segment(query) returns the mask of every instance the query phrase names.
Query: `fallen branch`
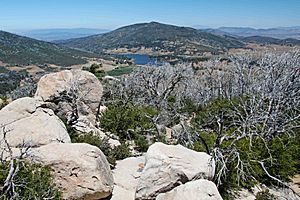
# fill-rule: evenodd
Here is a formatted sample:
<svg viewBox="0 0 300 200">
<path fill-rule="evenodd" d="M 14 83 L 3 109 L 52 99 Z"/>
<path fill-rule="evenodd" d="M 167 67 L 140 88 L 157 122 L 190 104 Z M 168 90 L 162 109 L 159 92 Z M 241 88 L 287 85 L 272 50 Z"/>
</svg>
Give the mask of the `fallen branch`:
<svg viewBox="0 0 300 200">
<path fill-rule="evenodd" d="M 263 162 L 259 161 L 255 161 L 258 162 L 268 177 L 276 181 L 292 191 L 296 196 L 300 197 L 300 195 L 292 188 L 286 183 L 275 177 L 270 174 L 265 167 Z"/>
</svg>

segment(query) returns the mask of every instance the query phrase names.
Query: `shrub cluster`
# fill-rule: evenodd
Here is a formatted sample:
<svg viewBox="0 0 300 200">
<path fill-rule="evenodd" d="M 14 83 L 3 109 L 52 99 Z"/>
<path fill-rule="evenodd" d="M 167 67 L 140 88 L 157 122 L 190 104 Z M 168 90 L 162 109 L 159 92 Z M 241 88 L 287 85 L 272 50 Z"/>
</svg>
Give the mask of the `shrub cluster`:
<svg viewBox="0 0 300 200">
<path fill-rule="evenodd" d="M 241 101 L 245 101 L 246 98 L 236 99 L 227 100 L 229 99 L 220 99 L 214 100 L 199 109 L 193 123 L 196 128 L 199 127 L 199 139 L 194 144 L 192 148 L 198 151 L 204 151 L 210 153 L 219 143 L 219 124 L 229 128 L 223 130 L 223 134 L 227 136 L 218 148 L 223 152 L 224 159 L 226 159 L 226 176 L 223 177 L 219 186 L 219 190 L 224 199 L 231 199 L 231 192 L 241 187 L 249 189 L 258 183 L 262 183 L 268 186 L 273 185 L 278 185 L 278 183 L 269 177 L 265 172 L 261 165 L 260 161 L 263 161 L 264 167 L 268 170 L 269 174 L 285 182 L 289 182 L 291 177 L 300 172 L 300 162 L 299 158 L 300 146 L 300 131 L 295 129 L 293 138 L 287 134 L 282 134 L 267 138 L 263 137 L 259 135 L 259 123 L 258 125 L 257 134 L 252 137 L 246 137 L 235 142 L 237 137 L 233 137 L 235 132 L 240 126 L 239 124 L 235 125 L 234 121 L 236 116 L 234 112 L 238 109 L 238 105 Z M 223 116 L 222 123 L 217 121 L 215 117 Z M 262 199 L 266 194 L 259 194 L 258 199 Z M 241 169 L 237 172 L 237 166 Z M 211 131 L 203 131 L 203 129 L 209 130 Z M 222 167 L 217 164 L 217 168 Z M 243 114 L 243 112 L 238 113 Z"/>
<path fill-rule="evenodd" d="M 5 200 L 11 199 L 20 200 L 50 199 L 57 200 L 61 199 L 61 193 L 56 187 L 53 183 L 51 176 L 51 172 L 49 167 L 45 167 L 38 164 L 32 164 L 25 162 L 21 162 L 18 170 L 14 177 L 13 184 L 14 182 L 15 189 L 14 193 L 5 191 L 4 187 L 0 191 L 0 199 Z M 1 186 L 3 186 L 10 169 L 10 166 L 8 162 L 4 162 L 0 164 L 0 182 Z"/>
<path fill-rule="evenodd" d="M 118 136 L 121 141 L 130 140 L 134 140 L 140 151 L 144 152 L 147 151 L 149 144 L 146 138 L 147 134 L 154 135 L 152 133 L 155 129 L 154 125 L 151 120 L 151 117 L 156 114 L 157 110 L 152 107 L 148 106 L 149 107 L 143 106 L 136 106 L 132 103 L 128 103 L 116 102 L 108 107 L 108 109 L 101 118 L 100 122 L 100 126 L 106 131 L 108 131 Z"/>
<path fill-rule="evenodd" d="M 95 63 L 93 64 L 89 67 L 83 69 L 87 71 L 88 71 L 94 74 L 97 78 L 101 80 L 106 74 L 104 70 L 102 68 L 102 64 L 97 64 Z"/>
</svg>

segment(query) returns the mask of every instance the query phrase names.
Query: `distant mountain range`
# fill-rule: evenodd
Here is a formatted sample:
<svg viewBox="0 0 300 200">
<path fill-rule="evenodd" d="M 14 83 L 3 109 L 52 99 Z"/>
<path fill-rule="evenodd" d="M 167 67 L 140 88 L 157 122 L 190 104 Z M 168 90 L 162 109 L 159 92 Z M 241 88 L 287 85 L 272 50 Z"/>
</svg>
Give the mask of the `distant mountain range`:
<svg viewBox="0 0 300 200">
<path fill-rule="evenodd" d="M 226 49 L 244 47 L 244 43 L 232 37 L 216 35 L 192 28 L 186 27 L 181 27 L 153 22 L 149 23 L 142 23 L 123 27 L 108 33 L 95 35 L 77 39 L 72 39 L 58 42 L 69 47 L 81 49 L 96 52 L 102 51 L 106 49 L 125 48 L 136 48 L 143 47 L 172 52 L 178 54 L 182 54 L 187 51 L 208 52 L 214 52 L 225 51 Z"/>
<path fill-rule="evenodd" d="M 270 37 L 260 36 L 251 36 L 247 37 L 241 37 L 240 40 L 245 42 L 248 43 L 255 43 L 265 45 L 284 45 L 292 46 L 296 45 L 300 45 L 300 40 L 295 39 L 291 38 L 283 39 L 279 39 Z"/>
<path fill-rule="evenodd" d="M 280 39 L 288 39 L 286 38 L 300 39 L 300 26 L 295 26 L 293 27 L 281 27 L 277 28 L 259 29 L 252 28 L 246 27 L 222 27 L 214 29 L 200 29 L 207 32 L 219 35 L 224 35 L 239 36 L 244 37 L 257 36 L 270 37 Z"/>
<path fill-rule="evenodd" d="M 204 52 L 210 52 L 213 54 L 218 54 L 226 52 L 229 48 L 245 48 L 248 43 L 255 43 L 263 45 L 269 44 L 286 45 L 300 45 L 300 40 L 290 38 L 284 39 L 272 38 L 281 34 L 281 38 L 285 32 L 285 37 L 293 35 L 297 38 L 297 31 L 299 27 L 270 29 L 232 28 L 226 28 L 198 30 L 193 28 L 169 25 L 156 22 L 143 23 L 126 26 L 110 32 L 72 39 L 62 40 L 56 41 L 56 44 L 6 32 L 0 30 L 0 61 L 13 65 L 22 65 L 35 64 L 40 65 L 49 64 L 53 64 L 61 66 L 67 66 L 86 63 L 86 57 L 90 58 L 99 57 L 99 53 L 109 53 L 124 49 L 129 52 L 140 50 L 150 50 L 159 55 L 184 56 L 202 56 Z M 51 33 L 61 33 L 59 37 L 52 37 L 52 39 L 62 38 L 64 30 L 69 30 L 69 33 L 73 32 L 73 37 L 86 34 L 91 34 L 102 31 L 98 29 L 67 29 L 56 29 L 51 31 L 38 31 L 35 33 L 43 33 L 50 40 Z M 246 36 L 258 33 L 267 33 L 274 37 L 265 36 Z M 68 38 L 72 34 L 67 34 Z"/>
<path fill-rule="evenodd" d="M 58 45 L 25 37 L 2 31 L 0 31 L 0 60 L 4 63 L 8 63 L 12 65 L 22 65 L 35 64 L 40 65 L 49 64 L 53 64 L 61 66 L 68 66 L 76 64 L 82 64 L 87 62 L 81 57 L 93 57 L 94 54 L 72 49 Z"/>
<path fill-rule="evenodd" d="M 24 31 L 16 31 L 16 35 L 17 34 L 40 40 L 47 41 L 64 40 L 74 38 L 78 38 L 83 37 L 104 33 L 110 31 L 106 29 L 99 29 L 79 28 L 74 28 L 72 29 L 43 29 Z"/>
</svg>

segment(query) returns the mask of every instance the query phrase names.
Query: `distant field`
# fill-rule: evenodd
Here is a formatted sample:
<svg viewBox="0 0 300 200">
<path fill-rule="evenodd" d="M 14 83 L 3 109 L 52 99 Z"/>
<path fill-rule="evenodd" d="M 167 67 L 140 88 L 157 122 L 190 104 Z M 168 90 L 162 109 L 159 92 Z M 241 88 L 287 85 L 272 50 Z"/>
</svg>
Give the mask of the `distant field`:
<svg viewBox="0 0 300 200">
<path fill-rule="evenodd" d="M 111 71 L 107 72 L 107 75 L 112 76 L 120 76 L 125 74 L 129 74 L 129 73 L 133 72 L 133 71 L 135 67 L 129 66 L 127 67 L 120 67 L 116 68 Z"/>
</svg>

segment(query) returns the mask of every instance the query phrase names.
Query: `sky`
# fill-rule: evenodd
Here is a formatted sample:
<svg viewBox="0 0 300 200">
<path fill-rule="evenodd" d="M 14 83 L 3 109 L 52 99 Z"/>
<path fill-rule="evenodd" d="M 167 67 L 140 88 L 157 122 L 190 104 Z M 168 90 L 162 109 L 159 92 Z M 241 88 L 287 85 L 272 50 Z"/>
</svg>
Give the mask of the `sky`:
<svg viewBox="0 0 300 200">
<path fill-rule="evenodd" d="M 233 26 L 263 28 L 289 26 L 300 26 L 300 0 L 0 0 L 0 30 L 4 30 L 8 31 L 17 30 L 45 29 L 54 28 L 93 28 L 114 29 L 126 25 L 142 22 L 147 22 L 154 21 L 182 26 L 203 27 L 210 27 Z"/>
</svg>

